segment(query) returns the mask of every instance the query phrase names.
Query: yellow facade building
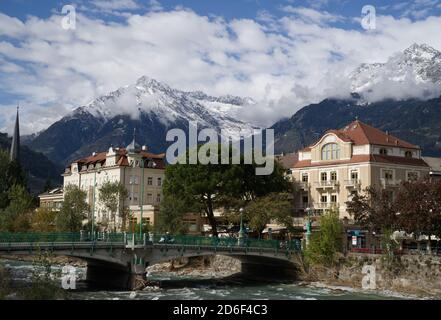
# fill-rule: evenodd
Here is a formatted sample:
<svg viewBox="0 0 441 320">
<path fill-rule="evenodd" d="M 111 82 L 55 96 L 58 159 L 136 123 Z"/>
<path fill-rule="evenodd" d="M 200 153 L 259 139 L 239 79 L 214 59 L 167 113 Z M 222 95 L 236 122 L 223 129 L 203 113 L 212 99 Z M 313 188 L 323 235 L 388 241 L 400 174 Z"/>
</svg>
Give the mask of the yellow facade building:
<svg viewBox="0 0 441 320">
<path fill-rule="evenodd" d="M 298 160 L 292 167 L 292 178 L 299 183 L 301 191 L 295 200 L 295 211 L 300 215 L 318 216 L 324 212 L 333 208 L 338 209 L 341 218 L 350 218 L 346 208 L 346 202 L 351 199 L 354 193 L 359 192 L 370 186 L 387 190 L 393 196 L 401 181 L 418 179 L 428 175 L 430 170 L 428 166 L 421 156 L 421 148 L 357 120 L 338 130 L 329 130 L 317 141 L 308 147 L 298 152 Z"/>
</svg>

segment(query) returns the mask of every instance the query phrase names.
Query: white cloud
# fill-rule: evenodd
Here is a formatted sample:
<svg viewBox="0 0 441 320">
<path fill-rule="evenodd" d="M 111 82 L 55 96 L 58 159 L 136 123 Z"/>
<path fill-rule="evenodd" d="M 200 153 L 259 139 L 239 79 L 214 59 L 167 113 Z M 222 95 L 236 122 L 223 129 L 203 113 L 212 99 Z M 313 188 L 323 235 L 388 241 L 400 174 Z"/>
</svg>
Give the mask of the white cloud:
<svg viewBox="0 0 441 320">
<path fill-rule="evenodd" d="M 106 22 L 77 12 L 76 30 L 61 29 L 61 17 L 55 15 L 46 19 L 28 17 L 24 22 L 0 13 L 0 87 L 2 92 L 20 97 L 23 116 L 23 134 L 43 129 L 75 107 L 83 105 L 100 95 L 134 82 L 143 74 L 183 90 L 203 90 L 212 95 L 231 94 L 251 97 L 259 102 L 251 110 L 241 110 L 242 119 L 269 125 L 281 117 L 290 116 L 301 107 L 330 96 L 344 96 L 349 91 L 346 75 L 361 63 L 384 62 L 390 56 L 415 42 L 428 44 L 441 50 L 440 26 L 441 17 L 429 17 L 419 21 L 388 16 L 377 16 L 377 29 L 372 32 L 341 29 L 331 25 L 340 18 L 329 13 L 299 8 L 277 20 L 268 14 L 260 15 L 260 19 L 236 19 L 229 21 L 222 18 L 201 16 L 190 10 L 182 8 L 167 12 L 150 10 L 143 15 L 130 13 L 120 22 Z M 1 116 L 5 121 L 0 131 L 12 130 L 14 105 L 1 106 Z M 111 10 L 117 10 L 114 2 Z"/>
<path fill-rule="evenodd" d="M 91 0 L 91 4 L 99 9 L 106 10 L 132 10 L 137 9 L 139 8 L 139 4 L 134 0 Z"/>
</svg>

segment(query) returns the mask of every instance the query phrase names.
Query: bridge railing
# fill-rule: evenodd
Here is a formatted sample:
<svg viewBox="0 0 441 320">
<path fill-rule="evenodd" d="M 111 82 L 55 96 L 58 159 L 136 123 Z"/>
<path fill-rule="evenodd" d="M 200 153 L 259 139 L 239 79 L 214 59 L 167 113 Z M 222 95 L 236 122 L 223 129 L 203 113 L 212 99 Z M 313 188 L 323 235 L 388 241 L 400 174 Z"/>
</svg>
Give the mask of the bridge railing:
<svg viewBox="0 0 441 320">
<path fill-rule="evenodd" d="M 81 233 L 31 233 L 27 232 L 25 233 L 0 233 L 0 243 L 30 243 L 47 242 L 51 243 L 58 242 L 77 242 L 81 241 Z"/>
<path fill-rule="evenodd" d="M 94 241 L 105 243 L 123 243 L 127 245 L 143 245 L 152 243 L 157 244 L 174 244 L 190 246 L 230 247 L 240 247 L 300 251 L 301 249 L 300 241 L 290 241 L 268 240 L 248 238 L 241 239 L 230 237 L 212 237 L 200 236 L 178 235 L 171 235 L 128 233 L 97 233 L 93 234 L 85 232 L 67 233 L 58 232 L 50 233 L 0 233 L 0 243 L 33 243 L 88 242 Z"/>
<path fill-rule="evenodd" d="M 300 241 L 295 240 L 291 241 L 267 240 L 261 239 L 245 238 L 241 240 L 231 237 L 211 237 L 197 236 L 179 235 L 175 236 L 169 235 L 154 235 L 153 239 L 153 243 L 158 244 L 173 244 L 186 245 L 201 246 L 224 247 L 238 247 L 272 249 L 301 250 L 301 246 Z"/>
</svg>

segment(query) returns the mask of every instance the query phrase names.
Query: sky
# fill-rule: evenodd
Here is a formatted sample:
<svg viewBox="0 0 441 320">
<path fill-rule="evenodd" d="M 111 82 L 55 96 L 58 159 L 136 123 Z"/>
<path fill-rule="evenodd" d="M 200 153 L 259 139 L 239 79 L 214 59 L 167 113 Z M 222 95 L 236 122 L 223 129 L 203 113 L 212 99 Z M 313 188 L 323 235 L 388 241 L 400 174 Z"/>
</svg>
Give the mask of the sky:
<svg viewBox="0 0 441 320">
<path fill-rule="evenodd" d="M 144 75 L 166 83 L 181 90 L 200 90 L 213 95 L 228 94 L 251 97 L 258 103 L 241 113 L 242 119 L 259 125 L 270 125 L 280 119 L 291 115 L 305 105 L 318 102 L 327 97 L 343 95 L 347 75 L 362 63 L 384 62 L 391 56 L 415 43 L 425 43 L 441 51 L 441 0 L 392 1 L 324 0 L 111 0 L 72 0 L 68 1 L 36 0 L 0 0 L 0 132 L 12 133 L 17 103 L 20 107 L 22 134 L 30 134 L 44 129 L 74 109 L 125 85 L 135 83 L 138 78 Z M 362 24 L 363 8 L 367 5 L 374 6 L 376 13 L 376 28 L 364 28 Z M 67 20 L 73 12 L 62 8 L 75 8 L 75 19 Z"/>
</svg>

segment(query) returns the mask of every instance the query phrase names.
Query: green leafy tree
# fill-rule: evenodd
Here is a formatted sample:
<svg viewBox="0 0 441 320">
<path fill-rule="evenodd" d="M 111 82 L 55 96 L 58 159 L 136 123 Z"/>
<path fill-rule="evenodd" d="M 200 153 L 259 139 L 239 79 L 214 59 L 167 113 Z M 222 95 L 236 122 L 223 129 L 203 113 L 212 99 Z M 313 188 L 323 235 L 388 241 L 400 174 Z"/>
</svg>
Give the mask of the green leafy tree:
<svg viewBox="0 0 441 320">
<path fill-rule="evenodd" d="M 34 202 L 32 197 L 25 188 L 21 185 L 13 185 L 8 194 L 9 206 L 1 213 L 0 217 L 1 219 L 0 228 L 5 231 L 14 232 L 23 232 L 28 231 L 31 227 L 31 213 L 34 206 Z"/>
<path fill-rule="evenodd" d="M 106 181 L 99 190 L 100 200 L 108 211 L 109 211 L 111 219 L 113 223 L 113 228 L 116 232 L 116 217 L 117 215 L 122 218 L 123 222 L 123 228 L 125 228 L 126 220 L 125 214 L 123 215 L 124 211 L 121 206 L 122 200 L 128 196 L 128 192 L 123 184 L 119 182 L 114 182 Z"/>
<path fill-rule="evenodd" d="M 57 229 L 61 231 L 65 231 L 76 232 L 81 230 L 83 220 L 87 218 L 87 214 L 89 210 L 89 207 L 86 201 L 87 194 L 77 186 L 73 185 L 70 185 L 65 188 L 65 192 L 64 199 L 61 209 L 57 217 L 56 221 Z"/>
<path fill-rule="evenodd" d="M 185 234 L 188 230 L 188 225 L 183 222 L 183 218 L 186 213 L 190 212 L 189 208 L 183 200 L 169 195 L 164 197 L 164 198 L 161 204 L 160 211 L 158 219 L 157 230 L 161 232 L 169 232 L 172 234 Z"/>
<path fill-rule="evenodd" d="M 361 194 L 356 194 L 350 201 L 346 202 L 348 212 L 353 216 L 355 221 L 362 226 L 369 229 L 369 230 L 381 233 L 384 230 L 389 230 L 393 229 L 396 230 L 399 226 L 399 222 L 397 218 L 397 211 L 396 204 L 393 200 L 390 193 L 386 190 L 369 187 Z"/>
<path fill-rule="evenodd" d="M 18 161 L 10 161 L 8 167 L 7 176 L 8 184 L 9 186 L 18 185 L 25 187 L 26 187 L 27 183 L 26 175 L 22 167 Z"/>
<path fill-rule="evenodd" d="M 288 227 L 292 226 L 292 219 L 293 195 L 290 193 L 271 193 L 271 194 L 261 197 L 249 202 L 244 211 L 245 218 L 248 222 L 249 227 L 261 234 L 268 223 L 275 222 L 284 225 Z"/>
<path fill-rule="evenodd" d="M 8 194 L 9 187 L 10 187 L 8 183 L 8 175 L 9 157 L 6 151 L 0 149 L 0 210 L 3 209 L 7 207 L 9 203 Z"/>
<path fill-rule="evenodd" d="M 203 213 L 207 218 L 212 228 L 212 232 L 213 236 L 217 236 L 217 223 L 214 215 L 214 211 L 219 208 L 223 208 L 235 211 L 238 215 L 238 209 L 242 206 L 258 197 L 266 195 L 272 192 L 282 192 L 290 189 L 290 183 L 285 179 L 284 170 L 276 161 L 274 164 L 274 170 L 272 174 L 268 175 L 256 175 L 255 169 L 258 167 L 255 163 L 251 164 L 243 164 L 243 158 L 239 164 L 232 164 L 231 157 L 232 153 L 230 149 L 230 158 L 227 162 L 230 164 L 221 164 L 221 147 L 218 146 L 215 150 L 216 154 L 210 155 L 211 149 L 207 154 L 212 156 L 219 164 L 207 163 L 209 164 L 201 164 L 198 159 L 197 164 L 180 164 L 170 165 L 166 168 L 165 175 L 164 192 L 165 196 L 173 197 L 182 201 L 195 212 Z M 186 159 L 188 160 L 195 150 L 191 150 L 186 152 Z M 205 146 L 199 146 L 197 151 L 200 151 Z"/>
<path fill-rule="evenodd" d="M 8 194 L 13 185 L 17 185 L 26 186 L 26 181 L 25 174 L 20 165 L 17 161 L 9 161 L 9 154 L 5 151 L 0 149 L 0 210 L 6 208 L 9 204 L 10 200 Z"/>
<path fill-rule="evenodd" d="M 319 218 L 320 227 L 319 231 L 312 233 L 311 236 L 310 241 L 305 251 L 305 256 L 307 261 L 312 264 L 321 265 L 327 267 L 334 267 L 338 261 L 338 258 L 342 251 L 343 245 L 343 227 L 337 211 L 330 211 Z"/>
<path fill-rule="evenodd" d="M 56 231 L 56 220 L 57 212 L 48 208 L 39 208 L 33 213 L 31 221 L 32 226 L 32 230 L 38 232 L 52 232 Z"/>
</svg>

